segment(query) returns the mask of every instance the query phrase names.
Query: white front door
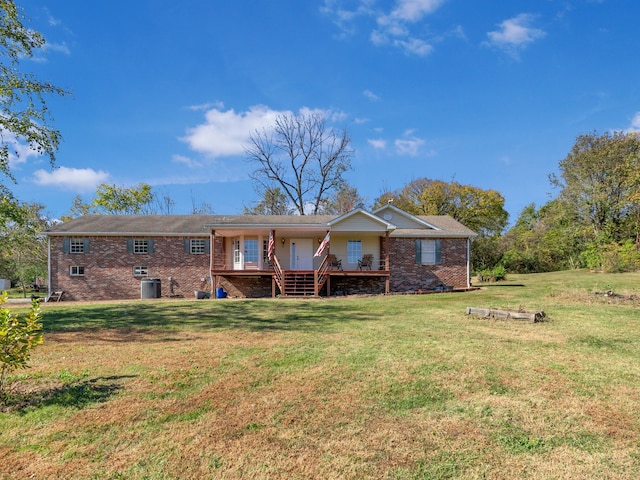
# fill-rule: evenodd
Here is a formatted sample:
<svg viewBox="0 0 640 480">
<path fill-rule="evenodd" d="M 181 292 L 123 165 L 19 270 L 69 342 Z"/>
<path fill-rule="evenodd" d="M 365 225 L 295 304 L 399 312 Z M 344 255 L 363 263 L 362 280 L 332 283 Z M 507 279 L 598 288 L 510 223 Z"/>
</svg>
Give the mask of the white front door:
<svg viewBox="0 0 640 480">
<path fill-rule="evenodd" d="M 290 241 L 291 269 L 294 270 L 313 270 L 313 239 L 293 239 Z"/>
<path fill-rule="evenodd" d="M 243 268 L 243 264 L 242 253 L 240 249 L 241 241 L 240 237 L 233 238 L 233 260 L 234 270 L 240 270 Z"/>
</svg>

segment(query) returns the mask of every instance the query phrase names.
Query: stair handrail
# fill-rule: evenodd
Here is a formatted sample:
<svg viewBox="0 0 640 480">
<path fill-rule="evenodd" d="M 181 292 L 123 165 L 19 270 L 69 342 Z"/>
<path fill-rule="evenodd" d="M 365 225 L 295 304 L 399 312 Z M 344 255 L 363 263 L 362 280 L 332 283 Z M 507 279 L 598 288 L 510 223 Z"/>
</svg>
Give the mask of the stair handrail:
<svg viewBox="0 0 640 480">
<path fill-rule="evenodd" d="M 315 275 L 316 279 L 316 286 L 315 295 L 318 296 L 319 292 L 327 281 L 329 275 L 327 273 L 330 267 L 330 263 L 328 259 L 328 255 L 323 258 L 323 259 Z"/>
<path fill-rule="evenodd" d="M 273 265 L 272 263 L 274 273 L 273 274 L 275 280 L 280 290 L 281 294 L 284 294 L 284 280 L 285 274 L 278 260 L 276 254 L 273 257 Z"/>
</svg>

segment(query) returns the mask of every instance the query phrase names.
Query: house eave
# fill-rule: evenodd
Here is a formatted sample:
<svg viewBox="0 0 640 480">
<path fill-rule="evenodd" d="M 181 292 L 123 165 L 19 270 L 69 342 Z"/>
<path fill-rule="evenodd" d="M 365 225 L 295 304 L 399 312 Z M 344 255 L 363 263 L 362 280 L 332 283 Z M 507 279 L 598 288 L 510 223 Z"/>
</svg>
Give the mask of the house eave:
<svg viewBox="0 0 640 480">
<path fill-rule="evenodd" d="M 146 232 L 142 231 L 122 232 L 107 232 L 85 231 L 68 231 L 66 232 L 43 232 L 43 234 L 49 237 L 87 237 L 91 236 L 104 237 L 183 237 L 187 236 L 192 237 L 207 237 L 210 235 L 208 231 L 192 232 Z"/>
</svg>

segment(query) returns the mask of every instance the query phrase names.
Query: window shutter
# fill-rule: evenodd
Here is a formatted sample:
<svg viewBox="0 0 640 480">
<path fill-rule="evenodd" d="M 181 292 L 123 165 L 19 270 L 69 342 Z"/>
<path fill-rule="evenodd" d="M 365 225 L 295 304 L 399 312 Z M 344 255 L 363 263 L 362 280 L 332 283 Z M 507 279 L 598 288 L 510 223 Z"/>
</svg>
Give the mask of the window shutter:
<svg viewBox="0 0 640 480">
<path fill-rule="evenodd" d="M 442 251 L 441 253 L 442 247 L 442 240 L 440 239 L 436 239 L 435 242 L 435 264 L 441 264 L 442 262 Z"/>
<path fill-rule="evenodd" d="M 148 249 L 148 253 L 154 253 L 154 240 L 152 239 L 148 239 L 147 242 Z"/>
<path fill-rule="evenodd" d="M 84 253 L 89 253 L 90 242 L 89 238 L 85 238 L 83 239 L 84 247 Z"/>
<path fill-rule="evenodd" d="M 127 241 L 127 252 L 129 253 L 133 253 L 133 240 L 132 238 L 128 238 Z"/>
<path fill-rule="evenodd" d="M 420 239 L 416 239 L 415 242 L 415 263 L 417 264 L 421 264 L 422 262 L 422 251 L 421 253 L 422 247 L 422 240 Z"/>
<path fill-rule="evenodd" d="M 190 248 L 190 240 L 189 238 L 185 238 L 184 241 L 184 249 L 185 253 L 191 253 Z"/>
<path fill-rule="evenodd" d="M 70 238 L 66 237 L 64 238 L 63 239 L 63 253 L 70 253 Z"/>
<path fill-rule="evenodd" d="M 205 240 L 205 254 L 210 254 L 211 250 L 210 245 L 210 239 L 206 239 L 208 240 Z"/>
</svg>

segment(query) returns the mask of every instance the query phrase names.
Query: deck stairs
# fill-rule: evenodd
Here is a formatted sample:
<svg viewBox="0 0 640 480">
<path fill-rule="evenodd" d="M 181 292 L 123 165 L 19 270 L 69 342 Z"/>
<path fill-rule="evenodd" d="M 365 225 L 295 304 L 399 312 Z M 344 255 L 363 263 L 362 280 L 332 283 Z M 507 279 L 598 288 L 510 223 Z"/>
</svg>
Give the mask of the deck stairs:
<svg viewBox="0 0 640 480">
<path fill-rule="evenodd" d="M 284 289 L 283 294 L 286 296 L 296 296 L 300 297 L 307 296 L 315 296 L 314 271 L 287 271 L 284 277 Z"/>
</svg>

